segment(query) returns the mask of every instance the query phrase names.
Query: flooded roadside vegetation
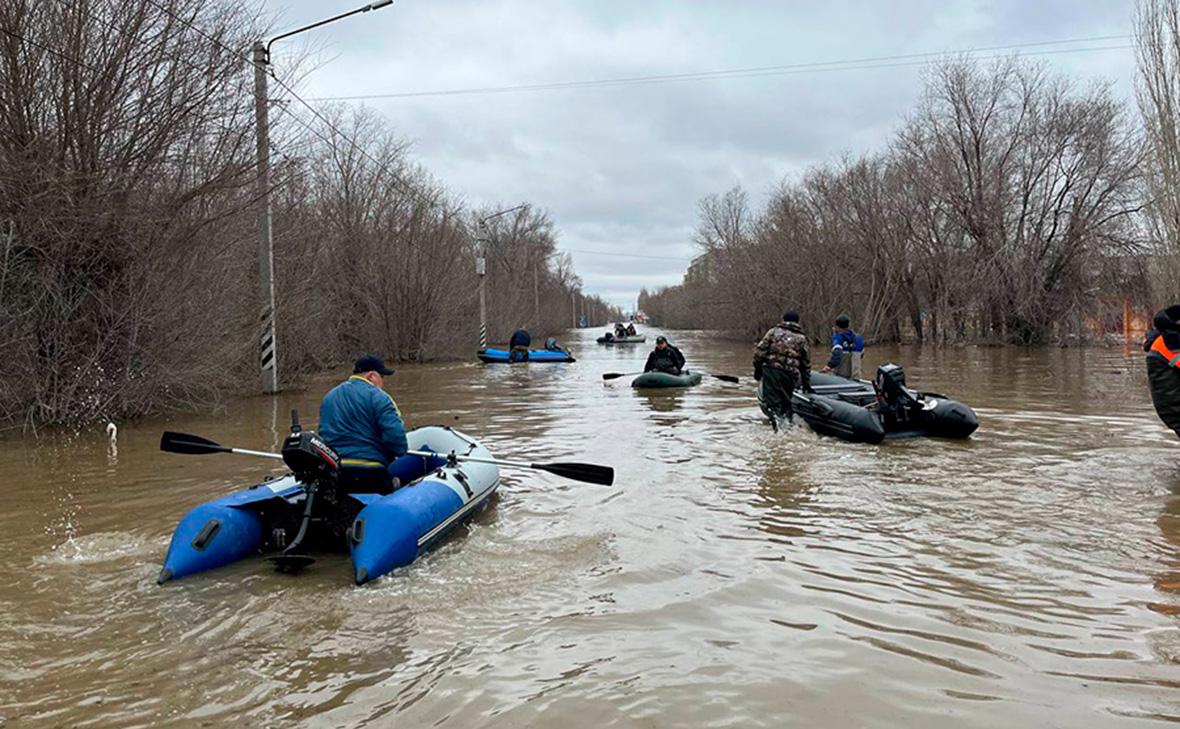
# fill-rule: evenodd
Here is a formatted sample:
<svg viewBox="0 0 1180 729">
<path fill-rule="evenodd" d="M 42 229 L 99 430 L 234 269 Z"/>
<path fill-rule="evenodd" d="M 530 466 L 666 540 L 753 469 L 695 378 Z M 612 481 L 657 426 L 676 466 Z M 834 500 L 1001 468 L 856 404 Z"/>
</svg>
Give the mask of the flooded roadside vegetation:
<svg viewBox="0 0 1180 729">
<path fill-rule="evenodd" d="M 1016 0 L 922 8 L 742 6 L 549 0 L 431 3 L 258 0 L 0 1 L 0 578 L 0 727 L 871 727 L 1137 727 L 1180 724 L 1180 145 L 1180 0 L 1086 3 L 1058 15 Z"/>
</svg>

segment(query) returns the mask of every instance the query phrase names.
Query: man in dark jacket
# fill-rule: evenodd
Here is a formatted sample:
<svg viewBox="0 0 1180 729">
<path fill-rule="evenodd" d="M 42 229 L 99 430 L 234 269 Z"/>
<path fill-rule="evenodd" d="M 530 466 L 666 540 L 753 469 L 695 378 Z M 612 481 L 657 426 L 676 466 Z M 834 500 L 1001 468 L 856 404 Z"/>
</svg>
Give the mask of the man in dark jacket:
<svg viewBox="0 0 1180 729">
<path fill-rule="evenodd" d="M 341 455 L 340 486 L 346 492 L 388 493 L 394 486 L 393 478 L 403 476 L 392 472 L 390 468 L 398 458 L 406 454 L 408 447 L 404 425 L 399 409 L 390 395 L 383 390 L 384 378 L 394 373 L 377 355 L 367 354 L 356 360 L 352 376 L 332 389 L 324 398 L 320 408 L 318 434 Z"/>
<path fill-rule="evenodd" d="M 670 345 L 663 335 L 657 337 L 655 348 L 649 355 L 646 363 L 644 372 L 663 372 L 674 375 L 681 375 L 686 361 L 683 355 L 676 347 Z"/>
<path fill-rule="evenodd" d="M 778 430 L 780 420 L 790 422 L 793 417 L 791 398 L 796 387 L 801 386 L 805 392 L 810 390 L 810 357 L 807 339 L 795 311 L 789 310 L 783 314 L 783 320 L 768 331 L 756 346 L 753 363 L 755 380 L 760 382 L 759 391 L 760 403 L 770 419 L 773 427 Z"/>
<path fill-rule="evenodd" d="M 1143 348 L 1146 353 L 1146 365 L 1151 397 L 1158 416 L 1168 426 L 1180 436 L 1180 368 L 1180 305 L 1174 305 L 1158 312 L 1153 320 L 1154 329 L 1148 332 Z"/>
<path fill-rule="evenodd" d="M 529 358 L 529 349 L 531 342 L 531 338 L 527 330 L 522 329 L 518 329 L 511 335 L 509 346 L 510 351 L 509 358 L 512 362 L 525 361 Z"/>
<path fill-rule="evenodd" d="M 828 362 L 822 371 L 826 373 L 833 372 L 840 376 L 848 378 L 861 379 L 861 359 L 864 347 L 864 338 L 852 330 L 850 326 L 850 318 L 844 313 L 837 317 L 833 328 L 831 354 Z"/>
</svg>

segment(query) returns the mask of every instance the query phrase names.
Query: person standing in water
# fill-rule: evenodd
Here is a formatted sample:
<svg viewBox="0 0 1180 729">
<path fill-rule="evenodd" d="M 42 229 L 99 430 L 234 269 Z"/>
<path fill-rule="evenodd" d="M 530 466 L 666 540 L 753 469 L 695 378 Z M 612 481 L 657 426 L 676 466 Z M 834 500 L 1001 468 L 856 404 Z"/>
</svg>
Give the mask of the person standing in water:
<svg viewBox="0 0 1180 729">
<path fill-rule="evenodd" d="M 1164 423 L 1180 436 L 1180 305 L 1174 305 L 1156 313 L 1153 322 L 1153 329 L 1148 332 L 1143 347 L 1146 354 L 1146 365 L 1150 394 L 1157 414 Z"/>
<path fill-rule="evenodd" d="M 808 342 L 797 313 L 791 309 L 784 313 L 782 320 L 768 331 L 756 346 L 753 359 L 754 379 L 760 382 L 760 400 L 770 416 L 772 426 L 777 430 L 781 421 L 791 422 L 793 418 L 791 399 L 797 386 L 806 391 L 810 391 L 810 358 Z"/>
<path fill-rule="evenodd" d="M 850 326 L 850 318 L 845 313 L 837 317 L 833 328 L 831 354 L 829 361 L 822 371 L 826 373 L 834 373 L 845 378 L 862 379 L 862 370 L 861 363 L 864 346 L 864 338 L 852 330 Z"/>
</svg>

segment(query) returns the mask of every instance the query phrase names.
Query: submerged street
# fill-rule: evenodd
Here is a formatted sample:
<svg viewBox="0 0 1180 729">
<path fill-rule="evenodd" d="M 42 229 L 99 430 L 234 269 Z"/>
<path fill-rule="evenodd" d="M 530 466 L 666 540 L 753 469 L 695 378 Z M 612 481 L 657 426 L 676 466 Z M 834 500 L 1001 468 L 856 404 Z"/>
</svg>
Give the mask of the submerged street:
<svg viewBox="0 0 1180 729">
<path fill-rule="evenodd" d="M 864 374 L 887 360 L 904 365 L 910 387 L 946 394 L 975 408 L 980 429 L 967 441 L 916 439 L 866 446 L 819 437 L 802 427 L 775 435 L 757 411 L 748 344 L 714 340 L 705 333 L 665 331 L 695 370 L 742 377 L 736 386 L 708 376 L 694 389 L 643 392 L 602 373 L 639 371 L 658 330 L 649 328 L 645 345 L 595 345 L 596 329 L 568 333 L 574 364 L 400 366 L 387 385 L 411 427 L 448 424 L 479 438 L 501 459 L 602 462 L 617 469 L 614 487 L 577 483 L 538 472 L 508 470 L 491 506 L 432 553 L 370 585 L 354 587 L 346 554 L 324 554 L 299 576 L 283 575 L 259 558 L 159 587 L 155 583 L 175 523 L 191 507 L 279 472 L 272 461 L 233 455 L 183 456 L 158 452 L 162 430 L 187 431 L 246 449 L 277 450 L 294 407 L 312 427 L 321 396 L 346 373 L 310 382 L 305 390 L 237 401 L 218 414 L 120 424 L 117 446 L 101 431 L 0 441 L 0 646 L 0 725 L 7 727 L 107 726 L 400 726 L 491 727 L 856 726 L 861 727 L 1138 726 L 1180 722 L 1180 443 L 1152 411 L 1139 350 L 870 347 Z"/>
</svg>

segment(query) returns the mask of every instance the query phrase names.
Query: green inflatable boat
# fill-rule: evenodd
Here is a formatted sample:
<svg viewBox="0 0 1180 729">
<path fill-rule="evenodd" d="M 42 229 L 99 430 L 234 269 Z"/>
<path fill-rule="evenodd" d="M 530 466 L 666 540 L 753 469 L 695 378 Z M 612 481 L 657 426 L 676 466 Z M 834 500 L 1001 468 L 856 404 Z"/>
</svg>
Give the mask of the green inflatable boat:
<svg viewBox="0 0 1180 729">
<path fill-rule="evenodd" d="M 632 387 L 639 388 L 677 388 L 694 386 L 702 382 L 702 374 L 686 370 L 680 375 L 674 375 L 662 372 L 647 372 L 636 377 L 632 381 Z"/>
</svg>

